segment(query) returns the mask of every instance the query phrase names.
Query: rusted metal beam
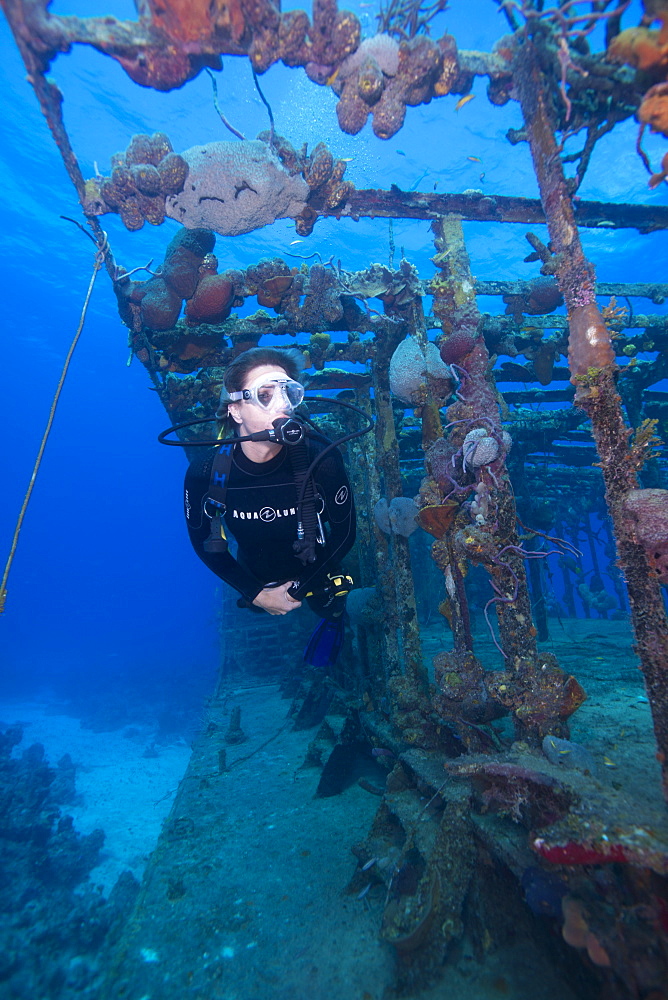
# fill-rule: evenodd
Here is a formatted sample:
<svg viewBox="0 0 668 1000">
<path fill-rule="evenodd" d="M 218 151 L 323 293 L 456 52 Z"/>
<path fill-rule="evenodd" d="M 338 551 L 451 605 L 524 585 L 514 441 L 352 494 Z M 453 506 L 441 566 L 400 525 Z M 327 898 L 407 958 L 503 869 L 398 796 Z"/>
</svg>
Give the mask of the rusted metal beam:
<svg viewBox="0 0 668 1000">
<path fill-rule="evenodd" d="M 602 282 L 597 281 L 596 286 L 596 294 L 603 296 L 613 296 L 621 298 L 634 297 L 642 297 L 649 298 L 655 304 L 663 304 L 668 296 L 668 284 L 662 283 L 646 283 L 642 282 L 630 283 Z M 523 281 L 493 280 L 476 282 L 476 295 L 516 295 L 525 293 L 531 283 L 531 279 Z M 566 326 L 567 318 L 555 316 L 551 319 L 557 319 Z M 540 320 L 547 323 L 546 317 L 532 317 L 532 322 Z M 665 321 L 666 317 L 655 317 L 656 319 Z M 537 321 L 535 325 L 543 325 Z"/>
<path fill-rule="evenodd" d="M 639 435 L 630 447 L 628 427 L 625 422 L 615 379 L 619 372 L 610 335 L 596 302 L 595 270 L 585 256 L 579 236 L 580 204 L 574 205 L 558 153 L 552 108 L 538 50 L 528 37 L 514 50 L 513 77 L 522 111 L 536 175 L 547 218 L 556 274 L 569 314 L 569 366 L 577 388 L 576 403 L 590 418 L 606 492 L 606 500 L 614 528 L 619 566 L 626 580 L 637 649 L 651 708 L 664 793 L 668 801 L 668 620 L 657 574 L 653 572 L 649 554 L 636 538 L 633 522 L 627 508 L 627 500 L 639 488 L 638 471 L 651 449 L 650 431 Z M 557 449 L 554 454 L 571 464 L 577 464 L 578 454 L 564 455 Z"/>
<path fill-rule="evenodd" d="M 543 403 L 541 404 L 564 402 L 572 403 L 574 395 L 574 390 L 572 386 L 564 389 L 557 389 L 548 391 L 533 389 L 529 389 L 522 391 L 512 391 L 503 392 L 503 397 L 506 403 L 527 405 L 533 403 Z"/>
<path fill-rule="evenodd" d="M 628 316 L 623 322 L 624 329 L 644 329 L 653 334 L 668 332 L 668 316 L 636 313 L 632 316 Z M 510 333 L 518 330 L 518 323 L 511 314 L 498 314 L 482 313 L 483 329 L 486 334 Z M 524 315 L 521 325 L 526 324 L 538 329 L 553 330 L 568 330 L 568 321 L 565 315 L 554 313 L 540 316 Z M 427 315 L 426 320 L 429 329 L 438 329 L 442 324 L 432 315 Z M 479 290 L 477 283 L 476 290 L 477 295 L 488 294 Z M 615 296 L 623 297 L 621 293 L 614 293 Z M 598 292 L 597 284 L 597 294 L 608 294 L 604 292 Z"/>
<path fill-rule="evenodd" d="M 389 191 L 374 189 L 355 190 L 350 195 L 344 208 L 331 209 L 326 206 L 325 199 L 309 199 L 309 205 L 320 216 L 350 217 L 355 219 L 383 217 L 434 220 L 444 215 L 457 215 L 464 221 L 521 223 L 527 225 L 546 225 L 546 219 L 539 199 L 486 194 L 479 192 L 441 194 L 402 191 L 394 184 Z M 668 206 L 605 203 L 580 200 L 574 208 L 575 219 L 579 227 L 610 229 L 630 228 L 645 233 L 668 228 Z"/>
</svg>

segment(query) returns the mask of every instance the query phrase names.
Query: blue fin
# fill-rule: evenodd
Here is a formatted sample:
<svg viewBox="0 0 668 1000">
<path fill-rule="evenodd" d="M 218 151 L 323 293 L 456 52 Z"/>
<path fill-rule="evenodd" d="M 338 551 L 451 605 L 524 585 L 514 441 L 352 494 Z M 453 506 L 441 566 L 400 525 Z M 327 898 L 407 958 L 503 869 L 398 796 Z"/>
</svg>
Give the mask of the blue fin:
<svg viewBox="0 0 668 1000">
<path fill-rule="evenodd" d="M 310 637 L 304 653 L 304 661 L 317 668 L 326 668 L 334 665 L 337 659 L 343 643 L 345 629 L 344 616 L 342 615 L 334 620 L 323 619 L 316 627 Z"/>
</svg>

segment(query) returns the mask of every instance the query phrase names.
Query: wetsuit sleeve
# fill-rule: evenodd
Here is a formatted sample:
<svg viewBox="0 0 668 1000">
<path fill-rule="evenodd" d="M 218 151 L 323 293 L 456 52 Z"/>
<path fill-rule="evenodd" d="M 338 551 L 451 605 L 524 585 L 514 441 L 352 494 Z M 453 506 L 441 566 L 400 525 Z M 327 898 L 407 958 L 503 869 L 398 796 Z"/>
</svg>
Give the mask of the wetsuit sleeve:
<svg viewBox="0 0 668 1000">
<path fill-rule="evenodd" d="M 189 537 L 195 551 L 204 564 L 217 576 L 240 593 L 248 602 L 252 602 L 265 585 L 249 571 L 240 565 L 230 552 L 209 553 L 204 550 L 204 543 L 210 534 L 210 519 L 204 514 L 204 503 L 207 496 L 213 456 L 208 455 L 204 460 L 196 458 L 191 464 L 186 474 L 184 488 L 184 508 Z"/>
<path fill-rule="evenodd" d="M 324 510 L 321 516 L 328 526 L 324 558 L 320 558 L 313 566 L 307 566 L 300 574 L 300 584 L 298 596 L 307 592 L 311 583 L 316 580 L 321 580 L 326 573 L 339 571 L 342 560 L 354 545 L 356 534 L 356 514 L 352 492 L 341 454 L 338 449 L 333 449 L 322 461 L 316 469 L 315 478 L 317 489 L 324 502 Z"/>
</svg>

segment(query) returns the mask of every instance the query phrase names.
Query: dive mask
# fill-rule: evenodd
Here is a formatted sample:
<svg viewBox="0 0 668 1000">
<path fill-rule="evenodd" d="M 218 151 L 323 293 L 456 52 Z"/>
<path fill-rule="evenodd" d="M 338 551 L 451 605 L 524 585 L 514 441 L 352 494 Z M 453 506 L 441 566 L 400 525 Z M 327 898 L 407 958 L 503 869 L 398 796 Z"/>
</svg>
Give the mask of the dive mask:
<svg viewBox="0 0 668 1000">
<path fill-rule="evenodd" d="M 228 400 L 233 401 L 243 401 L 250 402 L 267 412 L 283 412 L 290 413 L 302 403 L 304 396 L 304 387 L 298 382 L 288 377 L 285 372 L 278 370 L 261 376 L 252 383 L 248 388 L 228 394 Z"/>
</svg>

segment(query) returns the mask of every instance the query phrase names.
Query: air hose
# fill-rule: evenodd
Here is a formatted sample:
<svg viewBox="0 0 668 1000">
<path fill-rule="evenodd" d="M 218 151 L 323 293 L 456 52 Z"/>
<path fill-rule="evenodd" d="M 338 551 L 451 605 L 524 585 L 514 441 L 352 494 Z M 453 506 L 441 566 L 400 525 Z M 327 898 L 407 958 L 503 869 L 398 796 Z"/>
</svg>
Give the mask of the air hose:
<svg viewBox="0 0 668 1000">
<path fill-rule="evenodd" d="M 293 551 L 304 566 L 314 563 L 317 557 L 315 549 L 318 530 L 318 524 L 316 506 L 318 496 L 315 490 L 313 478 L 310 474 L 310 467 L 305 443 L 303 439 L 298 444 L 288 449 L 288 456 L 297 490 L 298 500 L 298 513 L 297 538 L 293 545 Z"/>
</svg>

